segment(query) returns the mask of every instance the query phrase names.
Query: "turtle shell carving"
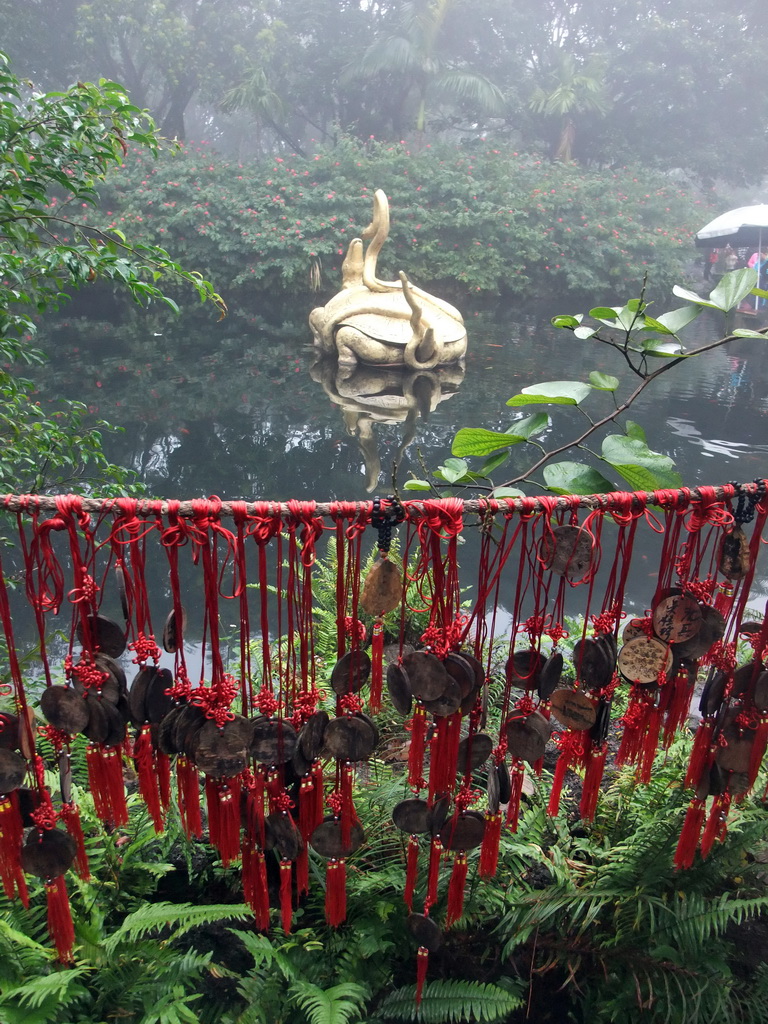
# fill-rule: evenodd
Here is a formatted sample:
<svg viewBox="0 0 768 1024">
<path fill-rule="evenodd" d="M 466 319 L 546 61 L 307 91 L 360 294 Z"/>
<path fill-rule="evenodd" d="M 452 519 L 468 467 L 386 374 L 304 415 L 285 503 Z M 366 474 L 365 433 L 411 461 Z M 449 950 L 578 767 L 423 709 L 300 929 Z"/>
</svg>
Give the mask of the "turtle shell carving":
<svg viewBox="0 0 768 1024">
<path fill-rule="evenodd" d="M 389 209 L 387 197 L 382 190 L 377 190 L 374 197 L 373 221 L 359 238 L 351 240 L 342 269 L 342 290 L 325 305 L 312 310 L 309 320 L 316 344 L 327 354 L 335 353 L 342 364 L 364 363 L 382 365 L 401 364 L 413 370 L 429 370 L 436 366 L 464 360 L 468 338 L 460 312 L 450 304 L 412 285 L 402 270 L 397 281 L 382 281 L 375 275 L 378 255 L 389 234 Z M 370 243 L 364 251 L 364 239 Z"/>
</svg>

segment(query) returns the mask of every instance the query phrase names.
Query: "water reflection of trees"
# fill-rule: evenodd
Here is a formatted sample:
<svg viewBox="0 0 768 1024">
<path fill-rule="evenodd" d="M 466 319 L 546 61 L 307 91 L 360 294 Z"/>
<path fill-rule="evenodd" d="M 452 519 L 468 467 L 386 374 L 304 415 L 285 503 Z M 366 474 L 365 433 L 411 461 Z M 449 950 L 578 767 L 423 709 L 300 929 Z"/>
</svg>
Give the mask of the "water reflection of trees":
<svg viewBox="0 0 768 1024">
<path fill-rule="evenodd" d="M 324 498 L 366 496 L 364 465 L 356 440 L 348 435 L 340 413 L 309 373 L 315 357 L 303 320 L 268 333 L 242 314 L 223 324 L 130 319 L 117 324 L 76 320 L 48 335 L 51 364 L 33 370 L 43 407 L 63 395 L 84 401 L 95 415 L 121 425 L 125 432 L 106 438 L 109 458 L 135 468 L 157 494 Z M 744 339 L 671 371 L 643 396 L 631 415 L 646 427 L 650 446 L 675 458 L 685 481 L 715 482 L 736 476 L 752 477 L 762 472 L 768 372 L 765 347 Z M 442 402 L 416 424 L 413 446 L 405 453 L 400 479 L 412 468 L 417 476 L 424 475 L 413 452 L 418 445 L 428 465 L 435 466 L 447 456 L 457 427 L 470 425 L 506 431 L 517 413 L 504 403 L 527 384 L 554 379 L 586 379 L 592 369 L 626 378 L 620 355 L 606 347 L 591 346 L 549 326 L 551 308 L 541 314 L 495 309 L 468 316 L 469 346 L 465 378 L 449 402 Z M 404 440 L 403 425 L 379 423 L 375 427 L 382 488 L 387 490 L 391 464 Z M 548 447 L 566 440 L 581 426 L 578 410 L 552 407 L 553 425 L 543 439 Z M 693 325 L 692 345 L 717 335 L 723 325 L 703 318 Z M 522 445 L 509 458 L 510 478 L 529 465 L 529 455 Z M 607 396 L 595 393 L 588 406 L 596 413 Z"/>
</svg>

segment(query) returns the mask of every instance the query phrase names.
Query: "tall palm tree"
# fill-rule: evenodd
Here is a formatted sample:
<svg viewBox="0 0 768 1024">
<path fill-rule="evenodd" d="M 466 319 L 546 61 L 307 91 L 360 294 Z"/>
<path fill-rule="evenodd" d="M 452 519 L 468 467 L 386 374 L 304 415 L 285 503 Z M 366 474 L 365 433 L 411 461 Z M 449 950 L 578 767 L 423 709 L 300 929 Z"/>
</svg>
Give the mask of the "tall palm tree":
<svg viewBox="0 0 768 1024">
<path fill-rule="evenodd" d="M 574 115 L 591 112 L 603 114 L 607 113 L 611 105 L 603 75 L 602 62 L 594 56 L 583 64 L 578 62 L 572 54 L 559 51 L 550 71 L 545 75 L 543 83 L 536 87 L 529 101 L 529 108 L 535 113 L 560 117 L 560 135 L 553 153 L 553 160 L 568 162 L 572 159 L 576 130 Z"/>
<path fill-rule="evenodd" d="M 413 98 L 416 102 L 416 112 L 413 126 L 419 134 L 425 132 L 428 106 L 446 100 L 472 104 L 479 113 L 501 115 L 505 110 L 505 99 L 501 90 L 483 75 L 464 66 L 447 51 L 446 23 L 451 10 L 465 3 L 468 7 L 470 0 L 407 0 L 403 3 L 396 31 L 375 40 L 363 54 L 361 60 L 345 69 L 343 79 L 370 78 L 383 74 L 392 75 L 399 83 L 403 103 Z"/>
</svg>

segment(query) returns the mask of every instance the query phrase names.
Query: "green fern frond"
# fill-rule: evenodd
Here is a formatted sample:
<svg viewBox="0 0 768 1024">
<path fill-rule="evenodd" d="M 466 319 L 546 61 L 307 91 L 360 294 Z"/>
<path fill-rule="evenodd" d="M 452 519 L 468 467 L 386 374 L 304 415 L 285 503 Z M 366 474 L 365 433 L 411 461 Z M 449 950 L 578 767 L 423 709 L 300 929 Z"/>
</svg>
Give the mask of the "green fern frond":
<svg viewBox="0 0 768 1024">
<path fill-rule="evenodd" d="M 678 940 L 686 945 L 702 945 L 712 938 L 721 936 L 731 924 L 739 925 L 745 921 L 768 911 L 768 897 L 758 897 L 749 899 L 735 898 L 728 892 L 714 898 L 709 898 L 696 894 L 678 898 L 670 908 L 665 922 L 660 922 L 658 928 L 658 942 L 665 944 Z"/>
<path fill-rule="evenodd" d="M 367 987 L 353 983 L 342 983 L 327 989 L 323 989 L 316 985 L 306 982 L 296 982 L 292 988 L 292 998 L 308 1017 L 308 1024 L 347 1024 L 354 1019 L 359 1019 L 359 1014 L 369 994 Z"/>
<path fill-rule="evenodd" d="M 280 949 L 276 948 L 267 936 L 247 931 L 232 929 L 233 933 L 237 935 L 253 958 L 255 966 L 258 970 L 264 965 L 269 966 L 276 965 L 287 982 L 292 982 L 299 980 L 297 971 L 290 959 Z"/>
<path fill-rule="evenodd" d="M 0 940 L 5 940 L 11 946 L 18 950 L 19 946 L 25 947 L 40 955 L 40 957 L 47 960 L 52 958 L 54 954 L 50 949 L 35 940 L 18 929 L 13 927 L 10 923 L 2 918 L 0 918 Z"/>
<path fill-rule="evenodd" d="M 252 917 L 252 912 L 245 904 L 200 906 L 188 903 L 180 904 L 161 902 L 154 904 L 146 904 L 133 913 L 128 915 L 117 930 L 105 941 L 105 948 L 108 953 L 114 952 L 122 943 L 135 941 L 154 932 L 168 930 L 167 941 L 174 940 L 194 928 L 200 926 L 225 921 L 242 921 Z"/>
<path fill-rule="evenodd" d="M 477 1021 L 490 1023 L 503 1021 L 510 1013 L 524 1005 L 520 995 L 496 985 L 462 980 L 441 980 L 426 984 L 423 991 L 421 1004 L 416 1008 L 415 1000 L 416 986 L 412 985 L 400 988 L 385 998 L 379 1006 L 375 1020 L 391 1020 L 414 1021 L 424 1024 L 458 1024 L 462 1022 Z"/>
<path fill-rule="evenodd" d="M 12 987 L 6 987 L 0 999 L 0 1008 L 4 1005 L 21 1005 L 35 1009 L 50 1001 L 62 1006 L 68 1005 L 83 995 L 85 991 L 81 984 L 77 984 L 78 980 L 88 973 L 88 967 L 81 966 L 73 968 L 58 970 L 45 975 L 40 975 L 25 983 Z"/>
</svg>

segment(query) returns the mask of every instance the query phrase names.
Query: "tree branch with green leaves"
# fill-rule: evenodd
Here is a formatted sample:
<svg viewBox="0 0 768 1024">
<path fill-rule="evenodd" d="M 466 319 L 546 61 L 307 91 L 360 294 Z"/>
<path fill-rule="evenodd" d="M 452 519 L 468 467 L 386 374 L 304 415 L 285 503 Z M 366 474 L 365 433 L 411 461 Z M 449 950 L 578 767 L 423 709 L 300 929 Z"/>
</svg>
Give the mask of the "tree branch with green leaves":
<svg viewBox="0 0 768 1024">
<path fill-rule="evenodd" d="M 768 298 L 768 292 L 757 287 L 756 271 L 744 269 L 725 275 L 707 298 L 677 286 L 673 293 L 687 304 L 653 318 L 644 294 L 621 307 L 598 306 L 590 310 L 588 322 L 583 315 L 558 315 L 551 320 L 554 327 L 571 332 L 577 339 L 605 344 L 618 351 L 639 382 L 619 401 L 622 382 L 615 376 L 598 371 L 591 372 L 587 381 L 549 381 L 530 385 L 506 401 L 509 407 L 566 406 L 585 412 L 589 426 L 564 442 L 548 449 L 536 439 L 552 426 L 550 412 L 538 411 L 514 420 L 505 432 L 472 427 L 459 429 L 453 441 L 451 457 L 433 473 L 434 481 L 415 479 L 406 482 L 403 489 L 440 491 L 440 485 L 489 493 L 497 497 L 521 496 L 520 484 L 559 494 L 592 494 L 615 490 L 617 486 L 603 475 L 603 467 L 610 467 L 631 489 L 649 491 L 682 485 L 671 458 L 648 447 L 644 428 L 632 420 L 620 420 L 652 384 L 676 367 L 741 338 L 766 338 L 768 328 L 730 330 L 721 337 L 692 349 L 686 349 L 679 333 L 707 308 L 729 314 L 749 296 Z M 526 469 L 497 484 L 490 475 L 503 466 L 516 446 L 527 444 L 538 453 Z M 581 405 L 597 391 L 611 396 L 612 409 L 595 419 Z M 587 453 L 590 462 L 553 461 L 568 452 Z M 622 434 L 606 434 L 603 429 L 617 422 L 624 427 Z M 472 469 L 466 459 L 479 457 L 484 460 L 478 469 Z M 603 432 L 599 453 L 590 446 Z M 662 364 L 651 370 L 651 360 Z M 535 476 L 541 470 L 542 480 Z"/>
<path fill-rule="evenodd" d="M 227 312 L 223 299 L 202 275 L 181 266 L 161 246 L 134 244 L 119 230 L 109 230 L 70 215 L 75 208 L 98 209 L 98 184 L 137 147 L 156 155 L 160 144 L 151 117 L 130 102 L 122 86 L 103 80 L 96 84 L 80 82 L 64 91 L 38 94 L 11 71 L 6 56 L 0 53 L 0 238 L 5 242 L 0 253 L 0 357 L 4 363 L 39 363 L 43 357 L 32 343 L 36 333 L 36 317 L 68 300 L 69 293 L 98 280 L 113 282 L 140 304 L 161 303 L 178 312 L 178 304 L 165 290 L 169 285 L 191 287 L 200 300 L 210 302 L 222 317 Z M 101 447 L 101 430 L 109 424 L 85 425 L 86 407 L 79 403 L 62 403 L 59 410 L 46 416 L 34 399 L 33 383 L 6 370 L 0 372 L 0 390 L 3 400 L 0 434 L 4 440 L 0 471 L 0 485 L 6 490 L 83 489 L 91 482 L 123 492 L 132 475 L 108 463 Z"/>
</svg>

